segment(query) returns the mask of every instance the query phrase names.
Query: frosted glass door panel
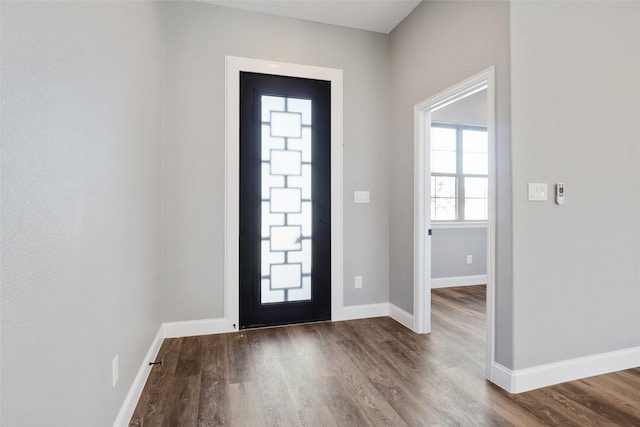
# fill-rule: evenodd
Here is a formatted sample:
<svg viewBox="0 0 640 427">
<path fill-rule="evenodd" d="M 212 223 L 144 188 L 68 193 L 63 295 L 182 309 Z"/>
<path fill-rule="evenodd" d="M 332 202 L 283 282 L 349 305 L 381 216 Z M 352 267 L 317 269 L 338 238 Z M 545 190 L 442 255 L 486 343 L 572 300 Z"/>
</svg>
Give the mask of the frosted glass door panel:
<svg viewBox="0 0 640 427">
<path fill-rule="evenodd" d="M 311 116 L 311 100 L 272 96 L 262 96 L 262 142 L 262 206 L 261 223 L 263 245 L 261 251 L 261 304 L 311 300 L 311 291 L 312 188 L 311 181 L 312 174 L 311 153 L 312 149 Z"/>
</svg>

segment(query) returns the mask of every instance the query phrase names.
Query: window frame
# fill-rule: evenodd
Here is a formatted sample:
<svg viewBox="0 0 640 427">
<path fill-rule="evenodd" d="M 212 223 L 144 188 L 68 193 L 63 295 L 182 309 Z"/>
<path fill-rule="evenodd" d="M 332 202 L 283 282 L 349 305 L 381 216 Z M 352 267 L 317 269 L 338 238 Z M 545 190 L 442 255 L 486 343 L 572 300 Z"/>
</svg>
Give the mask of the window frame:
<svg viewBox="0 0 640 427">
<path fill-rule="evenodd" d="M 489 219 L 479 220 L 475 219 L 471 220 L 464 219 L 465 205 L 466 199 L 464 182 L 465 178 L 485 178 L 488 186 L 488 174 L 467 174 L 463 173 L 463 130 L 482 131 L 486 133 L 488 138 L 488 126 L 440 122 L 431 122 L 431 128 L 441 128 L 454 129 L 456 133 L 456 173 L 448 173 L 434 172 L 430 171 L 429 176 L 429 185 L 431 185 L 432 176 L 452 177 L 456 179 L 455 192 L 455 205 L 456 219 L 443 220 L 431 219 L 435 224 L 452 224 L 461 223 L 465 224 L 470 223 L 481 224 L 485 224 Z M 432 201 L 435 197 L 431 193 L 429 204 L 430 210 Z M 430 149 L 431 154 L 433 151 L 433 140 Z M 488 194 L 486 199 L 488 204 Z M 487 154 L 487 163 L 488 161 L 488 152 Z"/>
</svg>

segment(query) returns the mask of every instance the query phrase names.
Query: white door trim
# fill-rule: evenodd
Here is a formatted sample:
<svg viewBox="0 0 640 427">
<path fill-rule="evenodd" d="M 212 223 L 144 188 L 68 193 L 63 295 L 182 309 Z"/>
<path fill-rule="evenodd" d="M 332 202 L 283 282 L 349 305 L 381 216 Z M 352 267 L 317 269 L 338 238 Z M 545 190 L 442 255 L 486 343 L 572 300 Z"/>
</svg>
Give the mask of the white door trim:
<svg viewBox="0 0 640 427">
<path fill-rule="evenodd" d="M 260 60 L 230 56 L 226 56 L 226 99 L 225 168 L 225 258 L 224 268 L 225 292 L 224 317 L 227 330 L 237 330 L 239 322 L 239 108 L 239 75 L 241 71 L 325 80 L 331 82 L 331 268 L 331 320 L 340 320 L 343 316 L 343 154 L 343 70 L 329 68 Z"/>
<path fill-rule="evenodd" d="M 430 227 L 430 186 L 426 185 L 430 170 L 430 133 L 425 130 L 431 127 L 431 112 L 472 94 L 486 87 L 488 116 L 487 121 L 489 161 L 488 169 L 489 203 L 487 227 L 487 344 L 486 377 L 491 380 L 495 354 L 495 269 L 496 251 L 495 244 L 496 216 L 496 167 L 495 163 L 496 147 L 495 66 L 485 70 L 415 105 L 414 112 L 414 249 L 414 331 L 418 333 L 430 333 L 431 326 L 431 247 L 427 231 Z"/>
</svg>

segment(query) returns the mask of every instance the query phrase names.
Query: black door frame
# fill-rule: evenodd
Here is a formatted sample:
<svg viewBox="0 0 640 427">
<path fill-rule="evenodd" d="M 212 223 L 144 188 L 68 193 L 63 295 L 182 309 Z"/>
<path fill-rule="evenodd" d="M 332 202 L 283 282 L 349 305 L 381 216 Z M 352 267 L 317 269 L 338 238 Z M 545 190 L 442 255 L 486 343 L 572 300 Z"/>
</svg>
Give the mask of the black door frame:
<svg viewBox="0 0 640 427">
<path fill-rule="evenodd" d="M 239 259 L 251 264 L 240 265 L 239 278 L 240 284 L 239 327 L 244 328 L 326 320 L 331 319 L 331 82 L 304 78 L 240 72 L 240 226 Z M 313 143 L 312 148 L 313 170 L 312 188 L 313 208 L 312 295 L 310 301 L 261 304 L 259 285 L 261 280 L 260 271 L 260 219 L 261 215 L 260 190 L 261 146 L 255 142 L 261 140 L 260 99 L 261 95 L 272 95 L 313 99 Z"/>
</svg>

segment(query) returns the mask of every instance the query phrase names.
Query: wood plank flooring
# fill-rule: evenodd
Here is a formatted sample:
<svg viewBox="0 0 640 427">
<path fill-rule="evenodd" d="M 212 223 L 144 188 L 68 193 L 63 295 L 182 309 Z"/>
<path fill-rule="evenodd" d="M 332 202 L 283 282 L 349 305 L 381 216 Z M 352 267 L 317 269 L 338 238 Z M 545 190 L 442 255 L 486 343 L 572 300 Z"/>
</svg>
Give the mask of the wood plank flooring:
<svg viewBox="0 0 640 427">
<path fill-rule="evenodd" d="M 153 368 L 131 421 L 130 426 L 425 426 L 640 426 L 640 368 L 576 381 L 516 395 L 510 395 L 484 379 L 485 351 L 485 286 L 436 289 L 432 294 L 432 334 L 419 336 L 387 317 L 341 322 L 331 322 L 242 331 L 236 333 L 165 340 L 159 354 L 162 364 Z"/>
</svg>

